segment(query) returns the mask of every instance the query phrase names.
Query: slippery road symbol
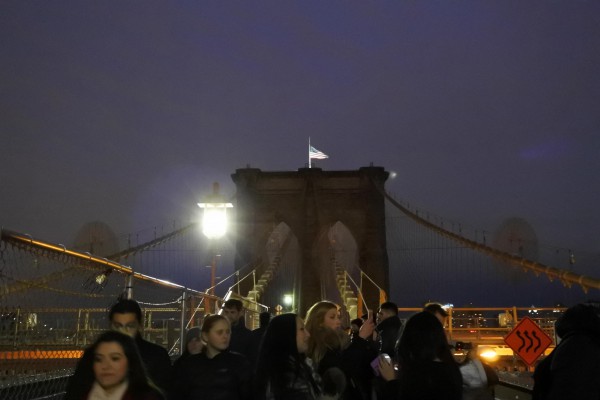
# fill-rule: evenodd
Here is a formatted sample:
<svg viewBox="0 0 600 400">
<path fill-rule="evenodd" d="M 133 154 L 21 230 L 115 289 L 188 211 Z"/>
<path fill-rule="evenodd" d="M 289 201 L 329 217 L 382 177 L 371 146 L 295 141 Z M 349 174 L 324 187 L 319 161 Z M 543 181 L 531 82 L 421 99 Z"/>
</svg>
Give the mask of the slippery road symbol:
<svg viewBox="0 0 600 400">
<path fill-rule="evenodd" d="M 533 350 L 534 353 L 537 352 L 541 345 L 541 341 L 537 335 L 536 331 L 532 331 L 530 336 L 529 331 L 525 330 L 522 334 L 520 330 L 517 330 L 516 333 L 517 337 L 521 340 L 521 344 L 517 351 L 520 354 L 525 346 L 527 346 L 524 352 L 529 352 L 533 346 L 535 340 L 535 347 Z"/>
</svg>

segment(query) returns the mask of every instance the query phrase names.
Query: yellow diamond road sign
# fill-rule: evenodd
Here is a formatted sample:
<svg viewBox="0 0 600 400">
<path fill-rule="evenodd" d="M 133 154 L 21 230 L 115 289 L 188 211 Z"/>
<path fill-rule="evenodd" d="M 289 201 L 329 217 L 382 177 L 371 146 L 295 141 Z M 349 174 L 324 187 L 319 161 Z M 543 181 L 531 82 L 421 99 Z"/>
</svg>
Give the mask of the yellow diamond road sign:
<svg viewBox="0 0 600 400">
<path fill-rule="evenodd" d="M 533 364 L 552 342 L 552 339 L 530 318 L 524 317 L 504 339 L 505 343 L 529 366 Z"/>
</svg>

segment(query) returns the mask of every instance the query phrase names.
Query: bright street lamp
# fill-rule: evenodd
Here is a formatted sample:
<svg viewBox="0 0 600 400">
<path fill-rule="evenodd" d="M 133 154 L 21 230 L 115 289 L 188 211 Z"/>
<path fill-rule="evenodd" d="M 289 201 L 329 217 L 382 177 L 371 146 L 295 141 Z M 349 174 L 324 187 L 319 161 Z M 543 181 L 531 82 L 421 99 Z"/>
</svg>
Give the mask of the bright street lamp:
<svg viewBox="0 0 600 400">
<path fill-rule="evenodd" d="M 284 294 L 283 298 L 283 302 L 286 307 L 291 310 L 293 306 L 293 295 L 291 294 Z"/>
<path fill-rule="evenodd" d="M 227 200 L 223 196 L 219 194 L 219 184 L 214 181 L 212 194 L 206 197 L 204 202 L 198 204 L 198 206 L 204 210 L 202 220 L 202 227 L 204 235 L 211 240 L 220 238 L 225 235 L 227 228 L 227 221 L 226 212 L 228 208 L 232 208 L 233 204 L 226 201 Z M 215 254 L 212 260 L 211 271 L 211 286 L 209 294 L 214 295 L 216 260 L 220 255 Z"/>
<path fill-rule="evenodd" d="M 210 239 L 217 239 L 225 235 L 227 228 L 227 223 L 226 212 L 228 208 L 232 208 L 233 204 L 226 201 L 226 200 L 223 196 L 219 194 L 219 184 L 216 182 L 213 183 L 213 193 L 205 198 L 205 202 L 198 203 L 199 207 L 204 209 L 202 220 L 202 225 L 203 233 Z"/>
</svg>

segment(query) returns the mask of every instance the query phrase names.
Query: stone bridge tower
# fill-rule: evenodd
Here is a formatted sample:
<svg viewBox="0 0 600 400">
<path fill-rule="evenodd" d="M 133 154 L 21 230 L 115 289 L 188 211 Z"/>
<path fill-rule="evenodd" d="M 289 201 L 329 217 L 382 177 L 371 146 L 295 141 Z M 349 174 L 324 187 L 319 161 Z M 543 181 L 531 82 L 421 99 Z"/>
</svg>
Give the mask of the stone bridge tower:
<svg viewBox="0 0 600 400">
<path fill-rule="evenodd" d="M 236 197 L 236 269 L 260 259 L 269 237 L 275 226 L 282 222 L 286 223 L 298 240 L 301 256 L 299 276 L 299 300 L 298 309 L 302 316 L 310 306 L 321 299 L 320 269 L 332 267 L 325 262 L 322 247 L 319 243 L 336 222 L 341 222 L 347 227 L 356 241 L 359 267 L 389 294 L 389 269 L 386 242 L 385 212 L 383 190 L 389 174 L 381 167 L 370 166 L 351 171 L 324 171 L 319 168 L 302 168 L 297 171 L 279 172 L 266 172 L 253 168 L 239 169 L 231 176 L 237 188 Z M 379 302 L 379 293 L 375 287 L 365 286 L 363 292 L 369 308 L 376 309 Z"/>
</svg>

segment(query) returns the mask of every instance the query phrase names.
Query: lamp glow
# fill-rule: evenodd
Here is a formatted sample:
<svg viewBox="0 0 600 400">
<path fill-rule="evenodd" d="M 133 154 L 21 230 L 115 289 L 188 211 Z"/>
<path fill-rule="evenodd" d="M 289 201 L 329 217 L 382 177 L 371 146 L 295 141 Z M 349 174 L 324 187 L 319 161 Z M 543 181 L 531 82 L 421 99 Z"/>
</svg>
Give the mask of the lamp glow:
<svg viewBox="0 0 600 400">
<path fill-rule="evenodd" d="M 227 218 L 226 213 L 227 209 L 233 207 L 232 203 L 225 202 L 223 197 L 219 193 L 219 185 L 215 182 L 213 185 L 213 193 L 207 197 L 206 201 L 202 203 L 198 203 L 199 207 L 204 209 L 202 220 L 202 228 L 205 236 L 210 239 L 217 239 L 225 235 L 227 231 Z"/>
</svg>

